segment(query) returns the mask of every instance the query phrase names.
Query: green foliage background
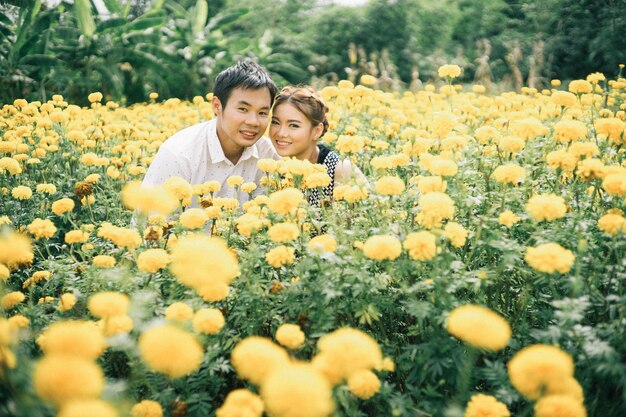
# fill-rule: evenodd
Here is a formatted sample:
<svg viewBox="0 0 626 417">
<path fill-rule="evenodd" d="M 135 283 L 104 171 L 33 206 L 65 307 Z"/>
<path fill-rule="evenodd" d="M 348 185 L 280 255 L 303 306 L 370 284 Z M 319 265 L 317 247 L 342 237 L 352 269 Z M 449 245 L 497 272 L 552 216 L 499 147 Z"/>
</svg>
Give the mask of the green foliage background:
<svg viewBox="0 0 626 417">
<path fill-rule="evenodd" d="M 610 0 L 443 0 L 435 2 L 424 0 L 372 0 L 357 8 L 308 0 L 103 0 L 107 10 L 98 9 L 92 0 L 63 1 L 50 7 L 40 0 L 5 0 L 0 7 L 0 103 L 10 102 L 17 97 L 44 100 L 58 92 L 72 101 L 85 103 L 88 92 L 102 91 L 107 98 L 131 103 L 145 101 L 150 91 L 158 91 L 162 97 L 190 98 L 210 91 L 214 75 L 238 59 L 252 57 L 267 67 L 281 84 L 309 83 L 319 86 L 338 79 L 353 79 L 362 73 L 372 73 L 385 81 L 384 87 L 399 89 L 413 87 L 435 79 L 437 67 L 444 63 L 456 63 L 464 67 L 463 82 L 499 83 L 505 88 L 529 85 L 540 88 L 552 78 L 576 79 L 596 70 L 614 76 L 619 64 L 626 62 L 626 41 L 622 30 L 626 25 L 626 2 Z M 485 64 L 480 68 L 481 55 Z"/>
</svg>

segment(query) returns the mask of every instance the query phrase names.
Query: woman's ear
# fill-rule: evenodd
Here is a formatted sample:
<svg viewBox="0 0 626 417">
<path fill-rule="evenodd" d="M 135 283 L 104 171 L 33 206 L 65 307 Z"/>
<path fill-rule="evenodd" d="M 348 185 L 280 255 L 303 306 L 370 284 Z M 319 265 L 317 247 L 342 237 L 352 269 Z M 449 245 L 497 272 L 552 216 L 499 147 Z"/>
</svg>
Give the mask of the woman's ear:
<svg viewBox="0 0 626 417">
<path fill-rule="evenodd" d="M 318 140 L 322 135 L 324 129 L 324 125 L 321 123 L 319 123 L 313 130 L 315 139 Z"/>
</svg>

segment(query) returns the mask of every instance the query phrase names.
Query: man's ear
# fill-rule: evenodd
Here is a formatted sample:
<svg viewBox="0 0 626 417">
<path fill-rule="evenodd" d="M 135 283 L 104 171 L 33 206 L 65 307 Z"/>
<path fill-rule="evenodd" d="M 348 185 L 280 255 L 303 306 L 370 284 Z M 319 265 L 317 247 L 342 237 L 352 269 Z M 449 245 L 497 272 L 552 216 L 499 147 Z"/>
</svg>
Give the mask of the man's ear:
<svg viewBox="0 0 626 417">
<path fill-rule="evenodd" d="M 214 96 L 212 99 L 212 103 L 213 111 L 215 115 L 216 116 L 220 115 L 222 111 L 222 106 L 221 102 L 219 98 Z"/>
</svg>

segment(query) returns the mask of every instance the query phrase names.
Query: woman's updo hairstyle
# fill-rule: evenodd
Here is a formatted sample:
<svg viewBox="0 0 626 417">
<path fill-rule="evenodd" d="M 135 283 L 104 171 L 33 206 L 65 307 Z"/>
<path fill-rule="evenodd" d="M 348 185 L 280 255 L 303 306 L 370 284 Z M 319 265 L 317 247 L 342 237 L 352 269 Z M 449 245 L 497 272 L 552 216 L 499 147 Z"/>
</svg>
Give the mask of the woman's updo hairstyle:
<svg viewBox="0 0 626 417">
<path fill-rule="evenodd" d="M 310 120 L 313 126 L 323 123 L 323 130 L 320 138 L 327 132 L 329 125 L 326 115 L 328 108 L 319 94 L 313 88 L 306 86 L 299 86 L 297 87 L 286 87 L 282 89 L 276 98 L 274 104 L 274 108 L 283 103 L 291 103 Z"/>
</svg>

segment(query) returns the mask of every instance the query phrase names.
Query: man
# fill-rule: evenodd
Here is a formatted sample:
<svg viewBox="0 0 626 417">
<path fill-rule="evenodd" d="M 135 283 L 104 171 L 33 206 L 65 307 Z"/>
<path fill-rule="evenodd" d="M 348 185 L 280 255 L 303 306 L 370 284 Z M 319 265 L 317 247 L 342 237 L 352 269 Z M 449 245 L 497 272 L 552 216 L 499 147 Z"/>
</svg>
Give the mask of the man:
<svg viewBox="0 0 626 417">
<path fill-rule="evenodd" d="M 251 61 L 243 61 L 224 70 L 216 77 L 212 102 L 215 119 L 191 126 L 176 133 L 161 145 L 147 172 L 143 181 L 143 185 L 159 185 L 169 178 L 176 176 L 181 177 L 193 185 L 215 180 L 221 183 L 221 190 L 215 195 L 221 197 L 232 197 L 234 191 L 225 182 L 230 176 L 237 175 L 243 177 L 245 182 L 255 182 L 258 186 L 264 173 L 257 168 L 257 160 L 266 158 L 280 159 L 269 139 L 263 135 L 269 122 L 269 113 L 278 89 L 268 74 L 262 67 Z M 241 204 L 249 198 L 246 193 L 240 192 L 238 197 Z M 254 197 L 263 191 L 260 186 L 253 194 Z"/>
</svg>

